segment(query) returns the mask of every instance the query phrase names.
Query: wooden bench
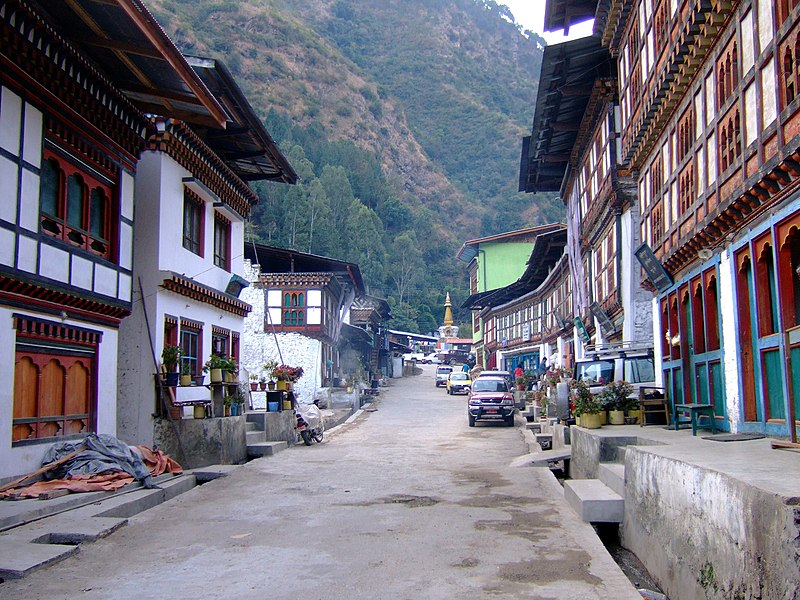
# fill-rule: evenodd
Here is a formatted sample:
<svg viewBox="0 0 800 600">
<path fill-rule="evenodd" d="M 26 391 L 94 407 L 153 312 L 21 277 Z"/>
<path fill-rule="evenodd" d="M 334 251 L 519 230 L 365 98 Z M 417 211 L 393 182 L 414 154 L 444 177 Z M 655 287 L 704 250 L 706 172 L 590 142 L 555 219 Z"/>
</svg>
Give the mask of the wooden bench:
<svg viewBox="0 0 800 600">
<path fill-rule="evenodd" d="M 663 425 L 669 426 L 670 422 L 669 411 L 669 406 L 664 388 L 656 387 L 641 387 L 639 393 L 639 400 L 641 415 L 640 426 L 644 426 L 650 424 L 662 424 L 660 423 L 648 423 L 648 415 L 652 415 L 660 417 L 663 413 L 664 420 Z"/>
<path fill-rule="evenodd" d="M 675 404 L 674 427 L 677 432 L 681 425 L 691 423 L 692 429 L 692 435 L 696 436 L 699 416 L 704 415 L 709 416 L 711 433 L 716 433 L 714 409 L 712 404 Z M 689 412 L 691 417 L 687 420 L 680 420 L 680 413 Z"/>
</svg>

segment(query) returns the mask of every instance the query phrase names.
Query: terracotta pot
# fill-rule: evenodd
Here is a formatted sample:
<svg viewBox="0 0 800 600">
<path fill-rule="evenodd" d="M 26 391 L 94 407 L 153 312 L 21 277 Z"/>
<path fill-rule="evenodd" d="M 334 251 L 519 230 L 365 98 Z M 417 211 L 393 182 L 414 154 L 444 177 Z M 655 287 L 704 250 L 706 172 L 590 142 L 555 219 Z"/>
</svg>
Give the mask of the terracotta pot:
<svg viewBox="0 0 800 600">
<path fill-rule="evenodd" d="M 250 386 L 251 391 L 257 391 L 259 386 L 259 383 L 257 382 L 252 382 L 251 381 Z"/>
<path fill-rule="evenodd" d="M 169 413 L 171 420 L 178 420 L 182 419 L 182 407 L 176 406 L 169 406 Z"/>
<path fill-rule="evenodd" d="M 231 415 L 231 406 L 229 405 L 225 405 L 224 408 L 224 416 L 226 417 L 230 417 Z"/>
<path fill-rule="evenodd" d="M 588 429 L 597 429 L 601 427 L 600 414 L 598 413 L 587 413 L 581 415 L 581 422 L 582 426 Z"/>
<path fill-rule="evenodd" d="M 276 382 L 272 381 L 267 382 L 267 384 L 268 390 L 275 390 L 276 386 Z"/>
<path fill-rule="evenodd" d="M 267 386 L 266 382 L 259 382 L 259 388 L 262 392 L 263 391 L 265 390 Z"/>
</svg>

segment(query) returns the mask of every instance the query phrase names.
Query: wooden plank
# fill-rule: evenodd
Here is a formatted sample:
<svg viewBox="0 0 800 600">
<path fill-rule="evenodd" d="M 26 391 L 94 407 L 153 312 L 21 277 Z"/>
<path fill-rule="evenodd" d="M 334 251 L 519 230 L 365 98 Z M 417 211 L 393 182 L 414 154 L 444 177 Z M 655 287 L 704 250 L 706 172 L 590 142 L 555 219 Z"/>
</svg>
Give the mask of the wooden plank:
<svg viewBox="0 0 800 600">
<path fill-rule="evenodd" d="M 29 479 L 33 478 L 46 472 L 58 466 L 67 462 L 85 450 L 87 446 L 81 445 L 74 451 L 53 462 L 46 465 L 28 474 L 10 482 L 0 487 L 0 492 L 13 488 Z"/>
<path fill-rule="evenodd" d="M 800 443 L 784 441 L 780 440 L 772 440 L 771 445 L 772 449 L 800 449 Z"/>
</svg>

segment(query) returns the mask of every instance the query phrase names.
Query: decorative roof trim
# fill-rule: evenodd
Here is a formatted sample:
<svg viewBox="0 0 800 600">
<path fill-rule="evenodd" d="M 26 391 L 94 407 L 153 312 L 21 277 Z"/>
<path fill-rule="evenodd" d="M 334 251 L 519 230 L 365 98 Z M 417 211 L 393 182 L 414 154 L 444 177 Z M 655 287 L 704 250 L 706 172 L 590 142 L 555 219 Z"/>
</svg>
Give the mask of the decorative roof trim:
<svg viewBox="0 0 800 600">
<path fill-rule="evenodd" d="M 171 272 L 168 277 L 162 281 L 161 287 L 197 301 L 206 303 L 231 313 L 244 317 L 253 309 L 250 305 L 238 299 L 191 279 Z"/>
<path fill-rule="evenodd" d="M 153 119 L 156 130 L 146 140 L 146 150 L 166 153 L 189 171 L 221 199 L 227 205 L 237 213 L 247 218 L 252 206 L 258 202 L 258 195 L 244 182 L 195 134 L 181 121 L 174 119 Z"/>
</svg>

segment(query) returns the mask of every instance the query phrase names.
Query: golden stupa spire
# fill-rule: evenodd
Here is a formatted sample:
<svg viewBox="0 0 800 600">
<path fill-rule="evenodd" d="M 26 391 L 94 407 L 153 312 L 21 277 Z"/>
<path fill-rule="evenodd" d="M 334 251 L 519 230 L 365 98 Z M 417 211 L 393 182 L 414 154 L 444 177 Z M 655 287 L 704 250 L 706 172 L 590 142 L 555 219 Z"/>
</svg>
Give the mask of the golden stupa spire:
<svg viewBox="0 0 800 600">
<path fill-rule="evenodd" d="M 454 321 L 453 320 L 452 308 L 449 292 L 446 295 L 445 305 L 444 326 L 452 326 Z"/>
</svg>

